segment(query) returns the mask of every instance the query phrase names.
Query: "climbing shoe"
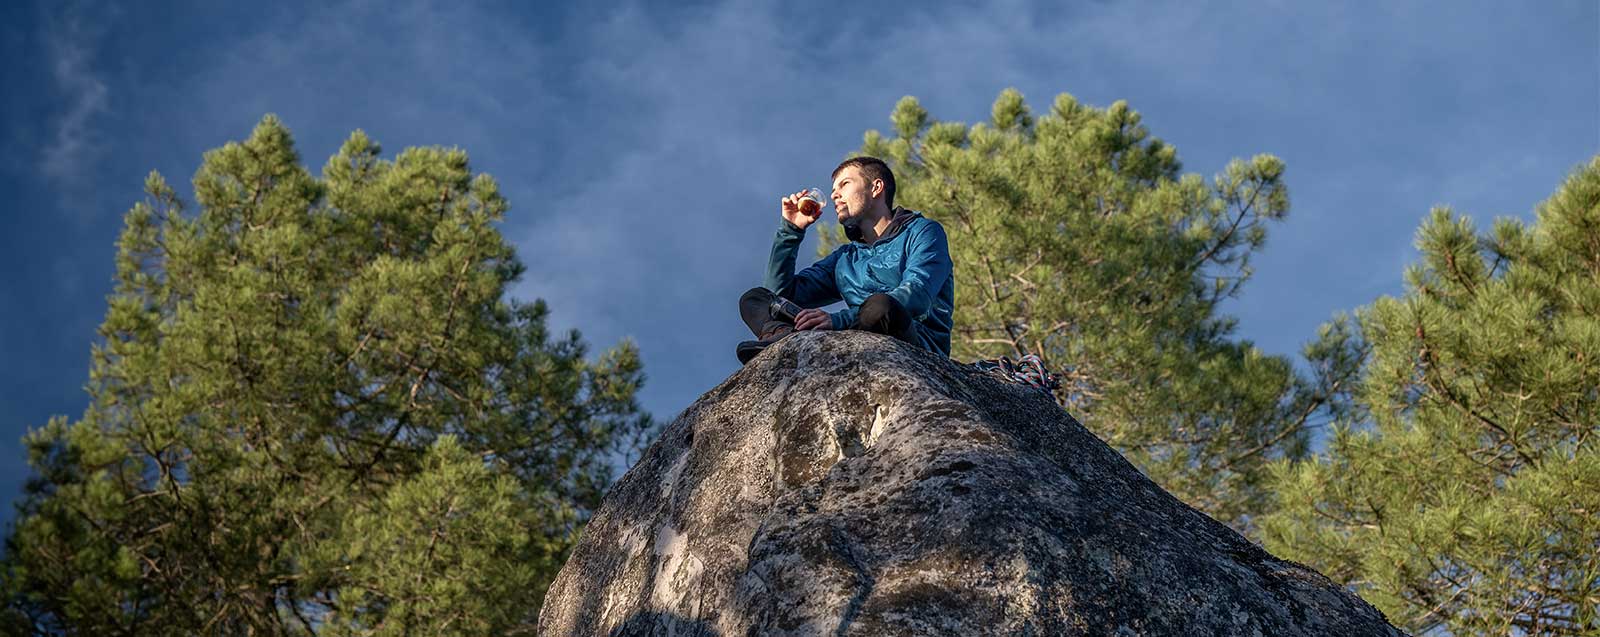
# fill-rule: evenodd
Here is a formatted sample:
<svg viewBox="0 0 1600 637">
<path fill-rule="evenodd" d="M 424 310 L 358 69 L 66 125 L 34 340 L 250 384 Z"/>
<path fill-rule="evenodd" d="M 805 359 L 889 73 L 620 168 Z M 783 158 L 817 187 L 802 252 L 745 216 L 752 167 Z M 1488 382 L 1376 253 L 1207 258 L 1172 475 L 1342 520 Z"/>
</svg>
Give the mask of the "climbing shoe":
<svg viewBox="0 0 1600 637">
<path fill-rule="evenodd" d="M 747 363 L 770 345 L 792 334 L 795 330 L 793 326 L 788 324 L 779 324 L 767 332 L 762 334 L 758 340 L 743 341 L 736 346 L 736 354 L 741 364 Z"/>
</svg>

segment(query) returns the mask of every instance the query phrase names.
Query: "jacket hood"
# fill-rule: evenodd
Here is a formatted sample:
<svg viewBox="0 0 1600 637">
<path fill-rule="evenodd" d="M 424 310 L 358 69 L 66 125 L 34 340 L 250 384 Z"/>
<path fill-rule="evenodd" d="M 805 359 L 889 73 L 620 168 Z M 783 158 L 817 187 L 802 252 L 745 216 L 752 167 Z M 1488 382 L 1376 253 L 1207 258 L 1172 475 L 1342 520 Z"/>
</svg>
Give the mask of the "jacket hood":
<svg viewBox="0 0 1600 637">
<path fill-rule="evenodd" d="M 890 240 L 896 236 L 908 226 L 910 222 L 923 215 L 919 212 L 896 206 L 893 211 L 890 224 L 882 236 L 877 239 L 874 244 Z"/>
</svg>

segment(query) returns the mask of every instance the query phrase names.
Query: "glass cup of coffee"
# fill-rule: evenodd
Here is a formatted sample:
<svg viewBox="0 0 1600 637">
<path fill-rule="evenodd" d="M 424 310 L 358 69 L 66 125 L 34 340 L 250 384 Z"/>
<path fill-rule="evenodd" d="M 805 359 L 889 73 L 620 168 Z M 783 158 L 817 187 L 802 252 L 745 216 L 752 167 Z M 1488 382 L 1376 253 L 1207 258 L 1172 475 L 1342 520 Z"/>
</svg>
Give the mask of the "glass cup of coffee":
<svg viewBox="0 0 1600 637">
<path fill-rule="evenodd" d="M 805 189 L 798 203 L 799 211 L 803 214 L 809 217 L 818 217 L 825 203 L 820 189 L 814 187 Z"/>
</svg>

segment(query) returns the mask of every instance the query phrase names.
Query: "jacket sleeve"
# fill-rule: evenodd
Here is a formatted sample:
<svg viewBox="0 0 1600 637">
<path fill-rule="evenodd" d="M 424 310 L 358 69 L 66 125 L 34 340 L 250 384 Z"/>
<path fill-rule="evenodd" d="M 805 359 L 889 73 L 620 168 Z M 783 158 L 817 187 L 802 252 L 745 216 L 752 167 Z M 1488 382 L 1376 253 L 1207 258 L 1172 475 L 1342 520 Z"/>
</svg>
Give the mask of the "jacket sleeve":
<svg viewBox="0 0 1600 637">
<path fill-rule="evenodd" d="M 820 307 L 842 300 L 834 279 L 834 268 L 838 255 L 837 251 L 814 263 L 798 273 L 794 272 L 796 254 L 804 237 L 804 230 L 783 219 L 774 239 L 766 276 L 765 287 L 782 297 L 787 298 L 803 308 L 813 308 Z"/>
<path fill-rule="evenodd" d="M 886 293 L 902 305 L 914 321 L 924 321 L 932 310 L 935 297 L 952 274 L 952 263 L 949 255 L 946 233 L 940 224 L 929 220 L 911 238 L 908 253 L 904 263 L 900 284 Z M 858 314 L 857 308 L 847 308 L 831 314 L 834 329 L 843 329 L 854 323 Z"/>
</svg>

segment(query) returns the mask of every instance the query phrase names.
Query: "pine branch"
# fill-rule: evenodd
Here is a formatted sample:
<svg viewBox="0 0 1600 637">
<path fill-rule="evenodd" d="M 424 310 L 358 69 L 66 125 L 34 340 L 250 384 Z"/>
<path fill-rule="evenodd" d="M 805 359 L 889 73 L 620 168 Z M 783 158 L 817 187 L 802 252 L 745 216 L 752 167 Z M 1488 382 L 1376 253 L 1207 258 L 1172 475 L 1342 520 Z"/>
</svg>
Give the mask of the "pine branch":
<svg viewBox="0 0 1600 637">
<path fill-rule="evenodd" d="M 1515 451 L 1527 466 L 1539 467 L 1539 463 L 1532 457 L 1516 446 L 1516 437 L 1494 420 L 1480 413 L 1462 401 L 1439 376 L 1437 358 L 1427 345 L 1425 329 L 1420 322 L 1416 326 L 1416 338 L 1423 344 L 1418 353 L 1418 357 L 1423 361 L 1422 372 L 1424 385 L 1431 389 L 1435 395 L 1441 396 L 1461 413 L 1481 423 L 1500 435 Z"/>
<path fill-rule="evenodd" d="M 1254 206 L 1261 189 L 1261 184 L 1257 180 L 1253 185 L 1250 196 L 1245 199 L 1245 204 L 1240 207 L 1238 215 L 1234 217 L 1228 228 L 1220 238 L 1197 259 L 1188 266 L 1187 271 L 1195 271 L 1216 254 L 1225 246 Z"/>
</svg>

